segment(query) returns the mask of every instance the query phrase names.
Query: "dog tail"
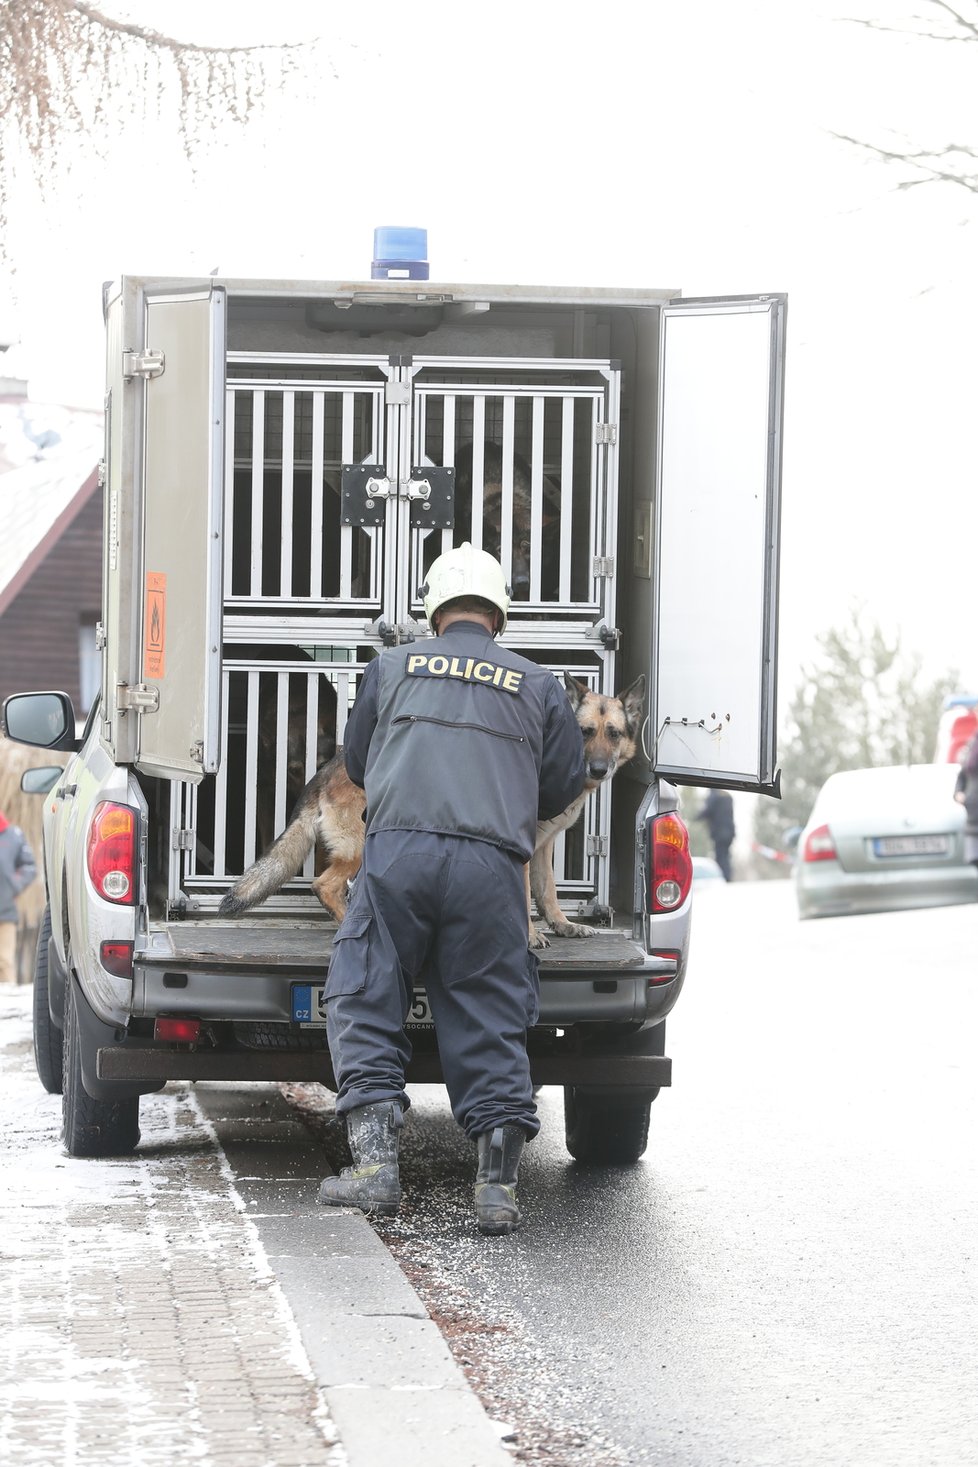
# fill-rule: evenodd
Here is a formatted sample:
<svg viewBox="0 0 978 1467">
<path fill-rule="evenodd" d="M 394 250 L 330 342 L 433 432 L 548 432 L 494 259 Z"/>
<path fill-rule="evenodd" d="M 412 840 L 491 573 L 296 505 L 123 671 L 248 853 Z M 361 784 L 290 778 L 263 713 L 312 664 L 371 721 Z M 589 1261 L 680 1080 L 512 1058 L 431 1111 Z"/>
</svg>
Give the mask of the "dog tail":
<svg viewBox="0 0 978 1467">
<path fill-rule="evenodd" d="M 265 852 L 253 863 L 225 894 L 218 909 L 221 916 L 237 916 L 264 901 L 300 872 L 307 856 L 313 849 L 316 839 L 315 809 L 308 807 L 297 809 L 292 821 Z"/>
</svg>

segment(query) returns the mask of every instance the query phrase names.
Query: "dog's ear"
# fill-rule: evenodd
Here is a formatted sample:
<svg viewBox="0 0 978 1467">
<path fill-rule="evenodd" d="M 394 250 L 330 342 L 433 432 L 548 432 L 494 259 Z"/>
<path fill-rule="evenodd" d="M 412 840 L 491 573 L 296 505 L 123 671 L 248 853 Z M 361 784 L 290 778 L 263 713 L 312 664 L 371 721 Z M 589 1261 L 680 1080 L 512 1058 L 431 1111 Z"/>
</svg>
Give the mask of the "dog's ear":
<svg viewBox="0 0 978 1467">
<path fill-rule="evenodd" d="M 581 703 L 589 691 L 588 686 L 568 673 L 564 673 L 565 688 L 573 710 L 576 712 Z"/>
<path fill-rule="evenodd" d="M 623 705 L 630 730 L 634 735 L 641 725 L 646 686 L 646 679 L 643 673 L 627 688 L 621 691 L 617 696 Z"/>
</svg>

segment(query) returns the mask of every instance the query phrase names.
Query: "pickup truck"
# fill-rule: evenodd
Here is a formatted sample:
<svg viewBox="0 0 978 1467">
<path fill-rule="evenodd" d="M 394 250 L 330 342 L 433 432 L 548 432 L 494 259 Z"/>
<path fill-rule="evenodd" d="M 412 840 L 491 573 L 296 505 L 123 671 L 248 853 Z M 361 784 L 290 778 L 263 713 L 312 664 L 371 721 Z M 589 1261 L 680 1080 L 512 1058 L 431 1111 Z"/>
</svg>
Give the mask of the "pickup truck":
<svg viewBox="0 0 978 1467">
<path fill-rule="evenodd" d="M 284 825 L 301 787 L 339 744 L 364 666 L 385 646 L 429 636 L 419 591 L 432 556 L 466 539 L 500 556 L 514 596 L 505 640 L 524 654 L 609 696 L 644 674 L 649 695 L 637 753 L 555 847 L 556 886 L 564 914 L 599 930 L 586 938 L 555 937 L 540 955 L 541 1015 L 527 1038 L 535 1084 L 564 1087 L 567 1149 L 581 1161 L 630 1164 L 646 1150 L 652 1101 L 672 1081 L 664 1027 L 683 985 L 690 942 L 692 868 L 679 799 L 683 784 L 778 793 L 775 742 L 777 590 L 785 309 L 783 295 L 684 301 L 676 291 L 431 284 L 427 281 L 313 282 L 124 278 L 106 294 L 107 366 L 101 693 L 79 735 L 69 697 L 54 690 L 12 695 L 3 706 L 8 737 L 70 755 L 64 767 L 28 771 L 23 782 L 43 799 L 45 910 L 35 968 L 35 1050 L 41 1083 L 63 1096 L 64 1146 L 73 1157 L 129 1153 L 139 1142 L 139 1097 L 174 1080 L 332 1082 L 321 993 L 336 924 L 310 893 L 314 862 L 261 906 L 234 919 L 220 915 L 222 897 Z M 437 1047 L 422 986 L 411 1014 L 409 1084 L 442 1083 Z"/>
</svg>

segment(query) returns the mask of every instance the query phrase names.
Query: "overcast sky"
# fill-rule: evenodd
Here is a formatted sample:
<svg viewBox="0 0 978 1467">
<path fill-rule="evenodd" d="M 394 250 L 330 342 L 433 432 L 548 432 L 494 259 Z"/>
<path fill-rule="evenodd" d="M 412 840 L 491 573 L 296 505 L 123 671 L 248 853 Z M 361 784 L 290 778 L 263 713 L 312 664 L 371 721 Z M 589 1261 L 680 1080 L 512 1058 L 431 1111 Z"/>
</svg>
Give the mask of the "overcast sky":
<svg viewBox="0 0 978 1467">
<path fill-rule="evenodd" d="M 975 424 L 978 288 L 974 266 L 978 197 L 950 187 L 895 191 L 896 176 L 830 136 L 978 141 L 974 105 L 978 47 L 934 45 L 849 24 L 844 18 L 880 15 L 896 26 L 915 9 L 903 0 L 776 0 L 610 3 L 582 10 L 559 3 L 324 5 L 316 0 L 268 3 L 104 2 L 107 9 L 188 39 L 226 43 L 312 38 L 329 26 L 303 86 L 271 98 L 266 114 L 246 128 L 219 126 L 194 178 L 183 163 L 170 119 L 122 118 L 110 162 L 96 166 L 76 147 L 70 181 L 44 206 L 26 183 L 15 195 L 10 245 L 19 270 L 0 305 L 0 323 L 19 338 L 35 399 L 98 405 L 102 388 L 100 283 L 123 272 L 317 278 L 369 277 L 373 226 L 390 222 L 427 227 L 433 280 L 680 287 L 685 295 L 789 292 L 782 589 L 782 670 L 785 695 L 818 633 L 843 618 L 854 596 L 937 671 L 956 666 L 963 685 L 978 689 Z"/>
</svg>

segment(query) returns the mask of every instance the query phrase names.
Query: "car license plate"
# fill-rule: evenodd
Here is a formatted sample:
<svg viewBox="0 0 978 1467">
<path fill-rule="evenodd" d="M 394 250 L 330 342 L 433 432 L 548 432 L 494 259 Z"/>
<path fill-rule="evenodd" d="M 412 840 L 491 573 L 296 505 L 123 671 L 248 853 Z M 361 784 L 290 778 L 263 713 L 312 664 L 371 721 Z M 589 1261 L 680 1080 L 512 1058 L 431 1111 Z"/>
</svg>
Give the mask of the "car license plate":
<svg viewBox="0 0 978 1467">
<path fill-rule="evenodd" d="M 907 836 L 876 838 L 873 843 L 874 853 L 878 856 L 887 857 L 921 855 L 946 855 L 949 848 L 949 837 L 942 835 L 921 835 L 919 836 Z"/>
<path fill-rule="evenodd" d="M 311 985 L 293 984 L 291 996 L 292 1010 L 292 1022 L 303 1028 L 326 1028 L 326 1008 L 325 989 L 323 985 Z M 431 1012 L 425 990 L 415 990 L 406 1023 L 408 1027 L 429 1026 L 433 1023 Z"/>
</svg>

